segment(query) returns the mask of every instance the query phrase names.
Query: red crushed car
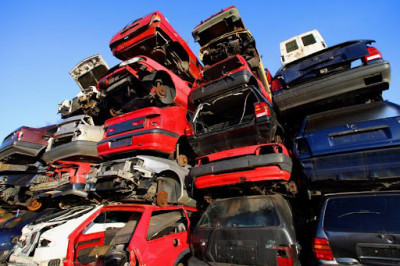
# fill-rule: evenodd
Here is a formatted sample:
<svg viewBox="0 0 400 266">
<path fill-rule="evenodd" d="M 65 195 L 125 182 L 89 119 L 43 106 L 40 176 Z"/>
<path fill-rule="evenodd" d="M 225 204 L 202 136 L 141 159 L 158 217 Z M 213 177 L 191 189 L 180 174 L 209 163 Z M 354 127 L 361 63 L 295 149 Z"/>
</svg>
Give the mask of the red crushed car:
<svg viewBox="0 0 400 266">
<path fill-rule="evenodd" d="M 255 40 L 248 29 L 246 28 L 238 11 L 235 6 L 231 6 L 213 15 L 209 18 L 203 21 L 193 30 L 192 34 L 196 42 L 200 43 L 200 58 L 205 66 L 210 66 L 230 56 L 238 54 L 242 55 L 246 60 L 253 72 L 258 78 L 264 86 L 265 88 L 269 90 L 269 86 L 260 55 L 257 50 Z"/>
<path fill-rule="evenodd" d="M 126 26 L 112 38 L 109 44 L 114 56 L 122 60 L 126 60 L 135 56 L 144 55 L 149 57 L 170 69 L 177 75 L 183 79 L 192 82 L 201 75 L 202 66 L 194 54 L 186 43 L 172 27 L 160 11 L 156 11 L 144 17 L 136 20 Z"/>
<path fill-rule="evenodd" d="M 270 103 L 272 102 L 268 88 L 266 89 L 256 76 L 254 76 L 247 62 L 243 56 L 236 54 L 238 55 L 231 56 L 208 67 L 204 69 L 202 77 L 197 79 L 189 96 L 189 102 L 192 103 L 198 104 L 200 100 L 207 98 L 210 96 L 225 92 L 241 86 L 249 85 L 253 85 L 258 88 L 261 93 L 267 98 Z"/>
<path fill-rule="evenodd" d="M 6 137 L 0 147 L 0 161 L 1 161 L 13 164 L 27 164 L 34 163 L 39 160 L 40 160 L 48 144 L 48 140 L 52 137 L 54 132 L 56 128 L 56 125 L 46 126 L 47 127 L 35 128 L 22 126 Z"/>
<path fill-rule="evenodd" d="M 106 121 L 104 127 L 105 131 L 103 139 L 97 145 L 99 156 L 104 157 L 118 156 L 122 153 L 130 153 L 140 151 L 154 152 L 158 154 L 173 155 L 181 138 L 188 123 L 186 116 L 188 95 L 191 89 L 186 82 L 158 63 L 148 57 L 135 57 L 120 64 L 112 69 L 99 83 L 99 88 L 107 94 L 108 108 L 113 115 L 119 115 Z"/>
<path fill-rule="evenodd" d="M 87 193 L 84 188 L 86 184 L 85 179 L 86 175 L 90 170 L 92 163 L 64 161 L 56 161 L 48 166 L 46 172 L 37 176 L 31 183 L 30 189 L 33 193 L 38 205 L 42 205 L 43 200 L 46 198 L 58 198 L 59 206 L 62 208 L 66 208 L 78 202 L 83 198 L 87 198 Z"/>
<path fill-rule="evenodd" d="M 233 186 L 246 184 L 257 182 L 257 186 L 262 189 L 265 184 L 270 188 L 275 183 L 285 183 L 290 179 L 292 167 L 292 161 L 288 152 L 284 145 L 276 143 L 256 145 L 222 151 L 197 158 L 195 167 L 191 168 L 190 175 L 195 181 L 196 188 L 201 190 L 213 188 L 215 189 L 224 186 L 223 191 L 226 192 L 226 186 Z"/>
<path fill-rule="evenodd" d="M 189 234 L 190 222 L 189 217 L 198 210 L 183 206 L 168 206 L 161 208 L 153 205 L 135 204 L 120 204 L 116 205 L 103 206 L 94 213 L 76 228 L 68 237 L 68 249 L 64 262 L 64 266 L 81 265 L 149 265 L 177 265 L 185 261 L 190 253 L 189 246 Z"/>
</svg>

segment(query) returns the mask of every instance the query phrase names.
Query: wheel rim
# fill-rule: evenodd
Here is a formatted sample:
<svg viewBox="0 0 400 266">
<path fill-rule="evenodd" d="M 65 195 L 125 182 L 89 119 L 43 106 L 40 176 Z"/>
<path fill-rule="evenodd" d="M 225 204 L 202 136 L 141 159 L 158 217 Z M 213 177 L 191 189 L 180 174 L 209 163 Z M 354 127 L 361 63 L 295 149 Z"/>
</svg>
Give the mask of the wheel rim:
<svg viewBox="0 0 400 266">
<path fill-rule="evenodd" d="M 163 190 L 157 193 L 157 195 L 156 202 L 158 206 L 163 207 L 167 205 L 168 199 L 168 193 L 165 191 Z"/>
<path fill-rule="evenodd" d="M 35 199 L 31 199 L 27 201 L 27 206 L 28 210 L 33 211 L 35 211 L 41 208 L 42 206 L 42 202 L 39 201 Z"/>
</svg>

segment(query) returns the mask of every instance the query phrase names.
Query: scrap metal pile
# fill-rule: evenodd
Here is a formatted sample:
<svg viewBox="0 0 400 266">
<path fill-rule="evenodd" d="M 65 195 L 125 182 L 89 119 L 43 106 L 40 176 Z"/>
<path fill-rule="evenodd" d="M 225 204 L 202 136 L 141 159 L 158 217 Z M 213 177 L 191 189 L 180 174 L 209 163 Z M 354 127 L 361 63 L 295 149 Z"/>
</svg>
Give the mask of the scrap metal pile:
<svg viewBox="0 0 400 266">
<path fill-rule="evenodd" d="M 16 209 L 24 207 L 32 211 L 54 206 L 72 211 L 77 206 L 114 202 L 144 203 L 164 208 L 187 206 L 203 209 L 214 205 L 230 215 L 240 212 L 240 207 L 234 209 L 228 200 L 234 199 L 243 207 L 243 200 L 256 204 L 267 203 L 283 213 L 276 221 L 290 227 L 292 214 L 287 201 L 342 192 L 396 190 L 400 180 L 400 106 L 382 99 L 382 91 L 389 89 L 391 67 L 369 40 L 350 41 L 328 47 L 317 31 L 306 32 L 281 43 L 282 66 L 273 77 L 264 67 L 254 38 L 244 24 L 236 8 L 229 7 L 201 22 L 191 33 L 200 46 L 199 60 L 162 14 L 156 11 L 127 25 L 112 38 L 109 45 L 113 55 L 123 61 L 110 69 L 100 55 L 91 56 L 78 63 L 70 72 L 80 89 L 76 97 L 59 103 L 58 110 L 62 119 L 60 123 L 40 128 L 21 127 L 6 137 L 0 147 L 0 199 L 3 206 Z M 300 252 L 294 231 L 284 234 L 265 251 L 265 256 L 247 256 L 246 249 L 254 248 L 252 238 L 260 246 L 268 247 L 251 232 L 237 237 L 243 237 L 243 247 L 234 247 L 235 252 L 228 253 L 206 246 L 210 244 L 229 249 L 235 240 L 229 232 L 224 234 L 200 228 L 218 226 L 202 218 L 192 238 L 192 264 L 202 261 L 254 265 L 298 265 Z M 76 256 L 67 254 L 68 263 L 93 264 L 101 254 L 84 256 L 78 252 Z M 143 256 L 129 246 L 125 262 Z M 292 205 L 293 213 L 308 213 L 307 206 Z M 263 212 L 263 208 L 251 206 L 253 214 Z M 14 254 L 10 262 L 24 263 Z M 181 244 L 188 250 L 189 244 L 187 237 Z M 33 256 L 33 250 L 22 256 Z M 234 221 L 232 227 L 242 226 Z"/>
</svg>

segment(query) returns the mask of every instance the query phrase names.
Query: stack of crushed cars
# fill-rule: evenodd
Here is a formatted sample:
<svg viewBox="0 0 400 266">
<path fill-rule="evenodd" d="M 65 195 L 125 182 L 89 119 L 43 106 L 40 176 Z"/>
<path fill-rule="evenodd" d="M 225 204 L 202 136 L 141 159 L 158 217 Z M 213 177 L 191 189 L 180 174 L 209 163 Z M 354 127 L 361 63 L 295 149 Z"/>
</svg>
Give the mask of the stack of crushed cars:
<svg viewBox="0 0 400 266">
<path fill-rule="evenodd" d="M 382 91 L 389 89 L 391 71 L 389 63 L 385 61 L 378 49 L 372 46 L 373 40 L 362 40 L 350 41 L 327 47 L 319 32 L 315 30 L 294 37 L 281 43 L 282 66 L 277 72 L 272 81 L 273 100 L 281 121 L 294 141 L 293 151 L 299 165 L 309 192 L 317 195 L 345 191 L 356 191 L 392 188 L 398 184 L 400 175 L 399 130 L 399 122 L 400 109 L 398 105 L 382 100 Z"/>
<path fill-rule="evenodd" d="M 244 24 L 236 8 L 232 6 L 220 11 L 195 27 L 192 34 L 201 47 L 199 60 L 162 14 L 156 11 L 127 25 L 112 38 L 109 45 L 114 56 L 123 61 L 110 69 L 100 55 L 90 56 L 79 63 L 69 72 L 81 90 L 72 100 L 65 100 L 57 107 L 62 120 L 57 124 L 39 128 L 21 127 L 6 137 L 0 147 L 0 204 L 10 208 L 25 207 L 32 211 L 55 205 L 64 210 L 76 205 L 111 202 L 141 202 L 160 206 L 181 205 L 207 209 L 191 239 L 193 257 L 189 264 L 204 265 L 204 261 L 211 263 L 299 265 L 300 250 L 294 229 L 292 212 L 301 214 L 306 205 L 288 203 L 308 193 L 306 197 L 336 192 L 393 189 L 398 188 L 400 173 L 400 106 L 382 99 L 382 91 L 388 90 L 390 81 L 390 66 L 369 40 L 351 41 L 328 47 L 317 31 L 306 32 L 281 43 L 281 67 L 273 78 L 263 65 L 254 38 Z M 247 223 L 232 222 L 225 228 L 211 218 L 215 211 L 240 215 Z M 241 232 L 238 228 L 247 226 L 254 229 Z M 259 222 L 250 223 L 250 215 Z M 263 218 L 255 216 L 265 211 Z"/>
</svg>

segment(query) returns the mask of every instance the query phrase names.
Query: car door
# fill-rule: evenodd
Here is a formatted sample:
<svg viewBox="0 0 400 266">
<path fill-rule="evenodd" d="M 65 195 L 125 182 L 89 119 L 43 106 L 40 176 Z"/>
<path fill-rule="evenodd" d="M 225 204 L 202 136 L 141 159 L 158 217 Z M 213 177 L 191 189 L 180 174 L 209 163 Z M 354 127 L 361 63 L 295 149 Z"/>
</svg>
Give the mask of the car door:
<svg viewBox="0 0 400 266">
<path fill-rule="evenodd" d="M 188 251 L 188 219 L 183 209 L 174 209 L 172 210 L 167 210 L 153 211 L 151 217 L 146 237 L 146 243 L 141 251 L 142 262 L 148 265 L 174 265 L 179 256 L 182 252 Z"/>
<path fill-rule="evenodd" d="M 103 259 L 104 259 L 107 252 L 113 248 L 114 238 L 117 234 L 120 231 L 133 220 L 139 221 L 141 214 L 140 212 L 136 212 L 121 208 L 115 208 L 104 211 L 103 210 L 84 222 L 80 227 L 80 232 L 76 237 L 74 243 L 74 262 L 80 264 L 87 264 L 94 263 Z M 133 235 L 134 228 L 133 227 L 132 233 Z"/>
</svg>

